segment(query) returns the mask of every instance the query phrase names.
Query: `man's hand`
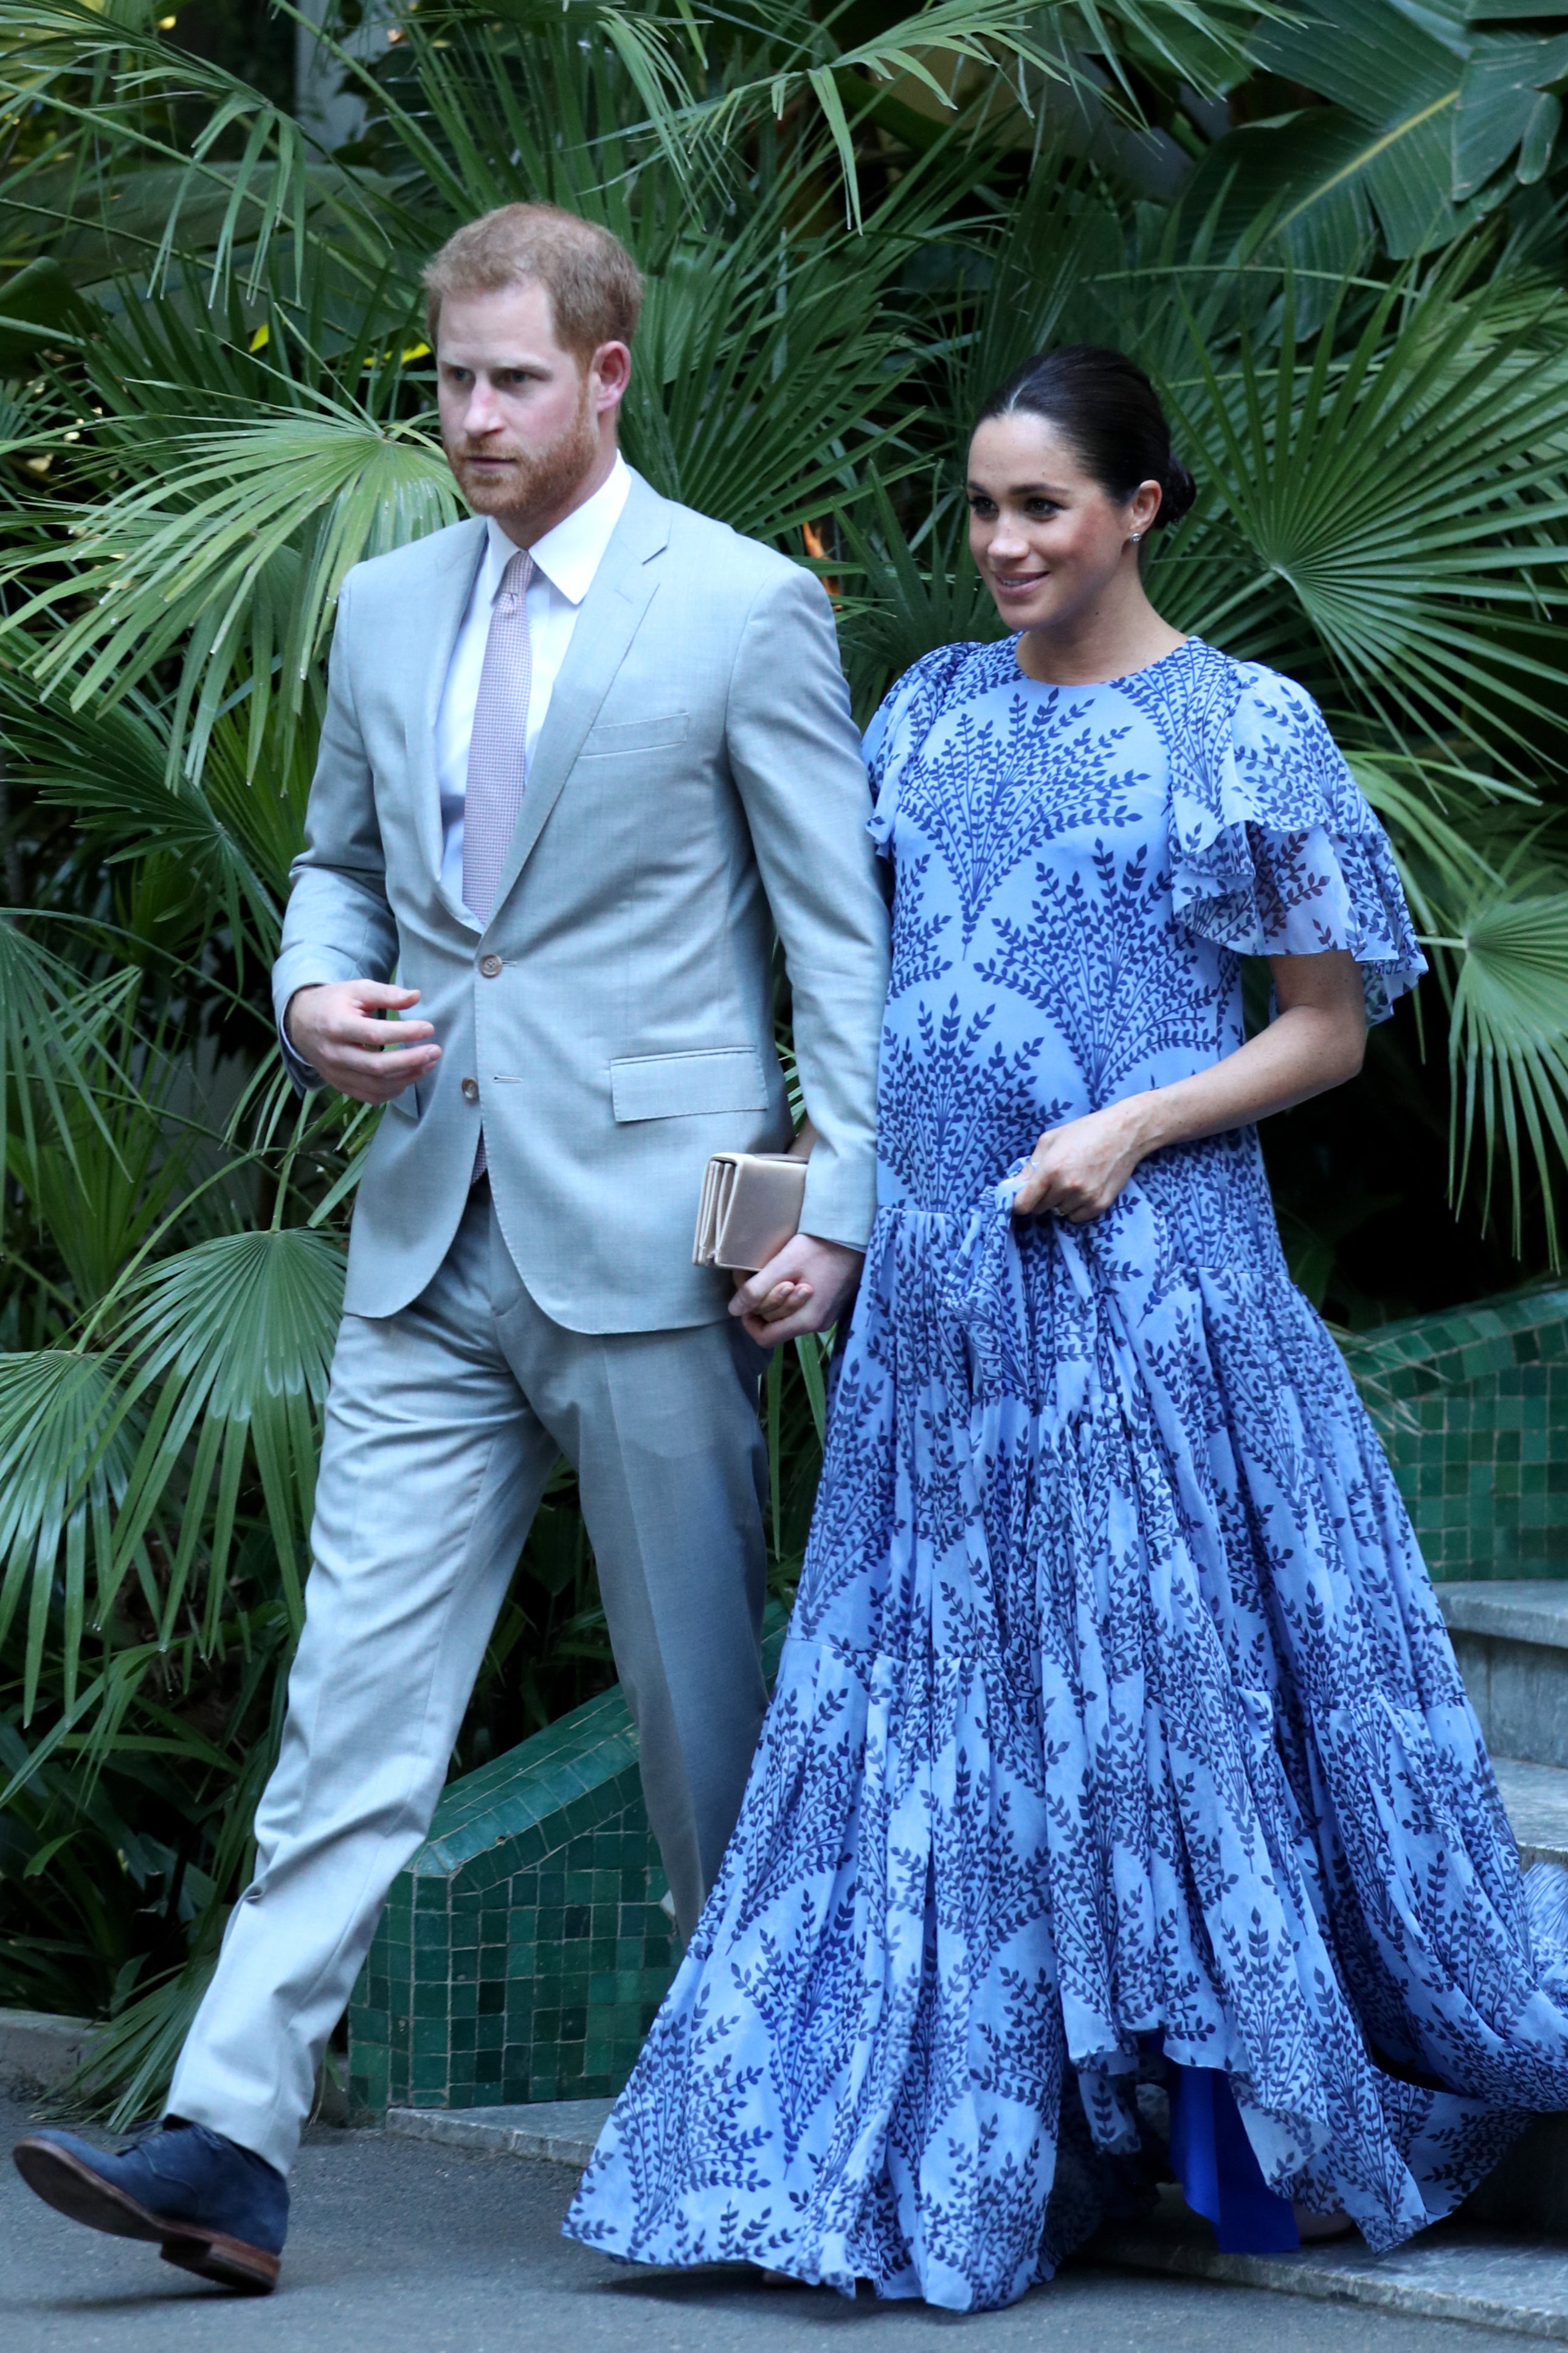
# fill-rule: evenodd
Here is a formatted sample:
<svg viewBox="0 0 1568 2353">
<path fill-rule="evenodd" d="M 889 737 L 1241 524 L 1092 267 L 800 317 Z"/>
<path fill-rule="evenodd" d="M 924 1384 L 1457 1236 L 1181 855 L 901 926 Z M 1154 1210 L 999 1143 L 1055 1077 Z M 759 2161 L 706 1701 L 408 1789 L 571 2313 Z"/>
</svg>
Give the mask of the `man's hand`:
<svg viewBox="0 0 1568 2353">
<path fill-rule="evenodd" d="M 374 1018 L 378 1009 L 402 1013 L 418 1002 L 419 992 L 363 978 L 344 982 L 308 986 L 295 991 L 286 1008 L 285 1029 L 292 1048 L 333 1088 L 367 1105 L 385 1103 L 434 1068 L 441 1055 L 430 1023 L 423 1020 L 394 1022 Z"/>
<path fill-rule="evenodd" d="M 836 1324 L 858 1286 L 864 1252 L 802 1233 L 792 1238 L 767 1265 L 743 1280 L 740 1277 L 728 1312 L 742 1320 L 750 1337 L 770 1349 L 805 1334 L 823 1331 Z"/>
</svg>

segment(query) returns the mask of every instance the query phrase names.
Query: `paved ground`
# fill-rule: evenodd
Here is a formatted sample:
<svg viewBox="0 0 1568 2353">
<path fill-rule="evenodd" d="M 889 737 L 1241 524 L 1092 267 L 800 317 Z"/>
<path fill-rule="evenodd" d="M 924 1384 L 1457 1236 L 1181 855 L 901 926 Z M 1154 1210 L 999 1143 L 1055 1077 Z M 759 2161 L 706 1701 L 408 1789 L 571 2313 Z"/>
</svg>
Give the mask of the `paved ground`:
<svg viewBox="0 0 1568 2353">
<path fill-rule="evenodd" d="M 7 2353 L 900 2353 L 960 2338 L 978 2353 L 1500 2353 L 1519 2337 L 1226 2286 L 1076 2270 L 1006 2313 L 970 2318 L 816 2292 L 771 2291 L 734 2270 L 679 2274 L 627 2271 L 559 2237 L 574 2177 L 559 2165 L 464 2152 L 377 2133 L 314 2132 L 302 2151 L 293 2187 L 294 2221 L 280 2290 L 269 2300 L 231 2299 L 162 2264 L 153 2249 L 86 2232 L 45 2209 L 24 2189 L 8 2152 L 28 2121 L 24 2106 L 0 2099 L 0 2347 Z"/>
</svg>

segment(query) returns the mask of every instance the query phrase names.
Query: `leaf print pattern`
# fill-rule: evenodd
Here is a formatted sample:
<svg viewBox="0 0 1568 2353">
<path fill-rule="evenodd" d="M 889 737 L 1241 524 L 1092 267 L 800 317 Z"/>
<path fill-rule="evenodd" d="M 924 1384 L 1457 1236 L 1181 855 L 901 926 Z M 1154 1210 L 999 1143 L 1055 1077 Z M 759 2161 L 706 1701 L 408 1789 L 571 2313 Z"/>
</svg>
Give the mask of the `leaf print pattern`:
<svg viewBox="0 0 1568 2353">
<path fill-rule="evenodd" d="M 949 930 L 953 918 L 949 913 L 939 911 L 930 914 L 907 913 L 896 930 L 896 949 L 889 976 L 889 997 L 894 1001 L 916 984 L 936 981 L 952 968 L 952 958 L 942 954 L 942 934 Z M 900 874 L 898 885 L 907 897 L 920 892 L 930 863 L 929 856 L 912 861 Z"/>
<path fill-rule="evenodd" d="M 1063 877 L 1044 862 L 1037 865 L 1037 890 L 1026 924 L 1001 915 L 994 925 L 1001 953 L 973 967 L 982 979 L 1010 988 L 1044 1012 L 1061 1034 L 1094 1109 L 1117 1100 L 1135 1076 L 1172 1050 L 1213 1060 L 1225 1050 L 1217 1009 L 1230 1002 L 1235 986 L 1227 968 L 1209 976 L 1201 972 L 1199 953 L 1169 917 L 1170 875 L 1150 872 L 1148 844 L 1124 859 L 1111 847 L 1097 842 L 1087 867 Z M 1184 962 L 1190 970 L 1187 988 L 1172 988 L 1172 966 Z"/>
<path fill-rule="evenodd" d="M 1008 1173 L 1058 1121 L 1209 1066 L 1240 1041 L 1239 958 L 1337 945 L 1357 955 L 1374 1017 L 1422 970 L 1385 841 L 1301 690 L 1193 640 L 1135 678 L 1064 694 L 1022 681 L 1010 647 L 943 649 L 900 683 L 868 737 L 879 845 L 895 861 L 895 974 L 881 1055 L 879 1210 L 835 1393 L 817 1508 L 793 1623 L 738 1828 L 684 1963 L 571 2209 L 567 2231 L 626 2259 L 677 2264 L 749 2257 L 806 2279 L 964 2310 L 1006 2305 L 1148 2190 L 1137 2088 L 1175 2066 L 1223 2070 L 1266 2180 L 1279 2195 L 1345 2211 L 1380 2249 L 1452 2211 L 1533 2111 L 1568 2106 L 1568 1873 L 1521 1867 L 1483 1745 L 1391 1473 L 1330 1335 L 1288 1277 L 1251 1129 L 1151 1156 L 1105 1218 L 1089 1226 L 1013 1219 Z"/>
</svg>

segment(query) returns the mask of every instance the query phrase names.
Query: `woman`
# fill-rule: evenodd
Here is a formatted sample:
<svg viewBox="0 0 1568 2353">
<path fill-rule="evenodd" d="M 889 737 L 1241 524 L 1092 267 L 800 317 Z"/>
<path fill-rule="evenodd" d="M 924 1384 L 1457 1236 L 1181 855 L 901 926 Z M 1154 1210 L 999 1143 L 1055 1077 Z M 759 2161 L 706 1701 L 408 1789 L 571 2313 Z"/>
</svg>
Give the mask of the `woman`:
<svg viewBox="0 0 1568 2353">
<path fill-rule="evenodd" d="M 1384 2249 L 1453 2208 L 1532 2110 L 1568 2106 L 1568 1876 L 1521 1870 L 1483 1746 L 1392 1476 L 1331 1340 L 1285 1271 L 1254 1123 L 1352 1075 L 1373 1021 L 1424 970 L 1386 840 L 1301 688 L 1170 628 L 1143 594 L 1139 544 L 1193 498 L 1148 379 L 1120 353 L 1077 346 L 1033 361 L 987 405 L 969 452 L 972 548 L 1012 638 L 929 655 L 889 694 L 868 735 L 878 841 L 896 871 L 893 965 L 880 1080 L 880 1212 L 840 1370 L 818 1506 L 794 1620 L 742 1820 L 695 1938 L 573 2207 L 567 2230 L 610 2253 L 667 2265 L 742 2257 L 794 2278 L 974 2309 L 1013 2300 L 1089 2233 L 1136 2170 L 1142 2081 L 1170 2090 L 1172 2165 L 1225 2246 L 1267 2248 L 1353 2225 Z M 1240 975 L 1247 955 L 1270 958 L 1275 1017 L 1245 1039 Z"/>
</svg>

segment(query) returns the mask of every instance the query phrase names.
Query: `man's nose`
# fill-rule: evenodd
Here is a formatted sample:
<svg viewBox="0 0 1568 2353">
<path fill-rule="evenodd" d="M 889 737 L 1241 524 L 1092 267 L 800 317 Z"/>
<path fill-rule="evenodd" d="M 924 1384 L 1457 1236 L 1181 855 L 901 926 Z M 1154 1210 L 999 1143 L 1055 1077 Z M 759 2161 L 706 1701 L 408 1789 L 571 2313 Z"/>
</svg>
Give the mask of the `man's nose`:
<svg viewBox="0 0 1568 2353">
<path fill-rule="evenodd" d="M 492 387 L 481 378 L 477 380 L 470 393 L 465 414 L 465 427 L 470 435 L 479 436 L 496 429 L 500 421 L 498 403 Z"/>
</svg>

